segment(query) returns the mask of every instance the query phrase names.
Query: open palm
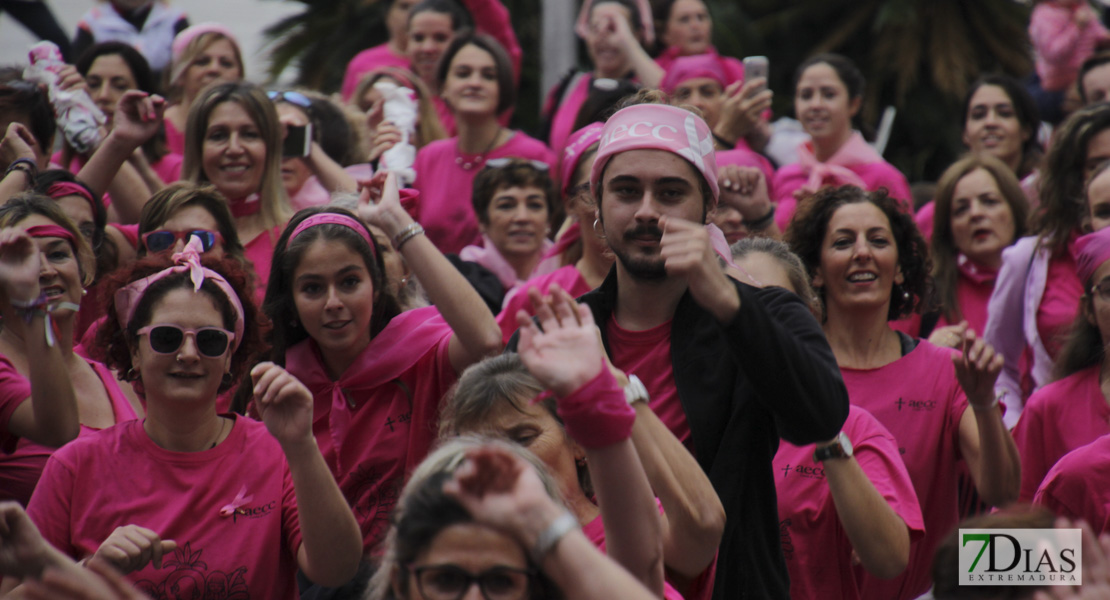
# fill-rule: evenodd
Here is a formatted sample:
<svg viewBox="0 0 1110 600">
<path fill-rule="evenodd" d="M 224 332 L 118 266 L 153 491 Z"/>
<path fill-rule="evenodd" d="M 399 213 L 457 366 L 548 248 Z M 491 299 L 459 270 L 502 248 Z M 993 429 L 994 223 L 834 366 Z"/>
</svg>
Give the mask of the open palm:
<svg viewBox="0 0 1110 600">
<path fill-rule="evenodd" d="M 518 351 L 525 366 L 546 387 L 560 396 L 567 395 L 595 378 L 603 367 L 603 351 L 592 316 L 588 307 L 579 304 L 557 285 L 552 285 L 549 294 L 543 296 L 535 287 L 528 290 L 539 322 L 539 326 L 522 311 L 518 315 L 521 331 Z"/>
</svg>

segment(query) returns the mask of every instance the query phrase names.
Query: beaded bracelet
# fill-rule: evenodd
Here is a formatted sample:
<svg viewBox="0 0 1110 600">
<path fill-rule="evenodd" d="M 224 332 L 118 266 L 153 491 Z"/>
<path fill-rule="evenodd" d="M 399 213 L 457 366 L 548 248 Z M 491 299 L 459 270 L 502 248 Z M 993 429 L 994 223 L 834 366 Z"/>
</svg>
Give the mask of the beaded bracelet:
<svg viewBox="0 0 1110 600">
<path fill-rule="evenodd" d="M 27 158 L 19 158 L 12 161 L 9 165 L 4 174 L 5 179 L 12 171 L 18 170 L 21 171 L 27 176 L 28 180 L 33 180 L 36 176 L 38 171 L 38 167 L 34 160 Z"/>
<path fill-rule="evenodd" d="M 542 565 L 545 558 L 564 536 L 579 526 L 577 519 L 568 511 L 564 510 L 563 514 L 553 520 L 537 539 L 532 551 L 532 560 L 537 566 Z"/>
<path fill-rule="evenodd" d="M 404 244 L 414 237 L 425 233 L 424 229 L 418 222 L 413 222 L 406 227 L 393 238 L 392 243 L 395 250 L 399 252 Z"/>
<path fill-rule="evenodd" d="M 770 225 L 776 213 L 777 206 L 773 203 L 772 203 L 768 212 L 764 216 L 750 222 L 746 223 L 748 230 L 753 231 L 758 231 L 764 229 Z"/>
</svg>

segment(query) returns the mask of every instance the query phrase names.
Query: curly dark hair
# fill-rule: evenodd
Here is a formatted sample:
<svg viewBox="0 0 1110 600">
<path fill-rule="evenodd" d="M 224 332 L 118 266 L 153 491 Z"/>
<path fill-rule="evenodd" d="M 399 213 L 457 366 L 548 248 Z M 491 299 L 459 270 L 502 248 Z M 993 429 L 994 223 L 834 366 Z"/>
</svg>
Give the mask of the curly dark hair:
<svg viewBox="0 0 1110 600">
<path fill-rule="evenodd" d="M 784 236 L 785 240 L 802 260 L 811 279 L 820 265 L 821 255 L 829 224 L 835 212 L 844 205 L 868 202 L 880 209 L 889 220 L 898 252 L 898 262 L 904 281 L 893 286 L 888 312 L 887 320 L 895 320 L 914 312 L 921 312 L 931 307 L 933 296 L 933 283 L 927 244 L 910 215 L 902 211 L 894 198 L 890 197 L 884 188 L 871 193 L 856 186 L 847 185 L 839 187 L 826 187 L 802 200 Z M 816 288 L 823 304 L 827 305 L 824 288 Z"/>
<path fill-rule="evenodd" d="M 136 342 L 138 330 L 149 324 L 155 304 L 172 291 L 178 289 L 194 289 L 188 270 L 166 276 L 150 285 L 136 306 L 129 323 L 120 324 L 115 305 L 115 295 L 118 290 L 129 284 L 174 266 L 172 259 L 165 254 L 157 254 L 142 259 L 106 277 L 103 283 L 102 297 L 107 300 L 106 318 L 97 333 L 95 346 L 89 349 L 97 359 L 118 372 L 120 380 L 134 380 L 128 376 L 132 369 L 131 349 Z M 238 297 L 243 309 L 243 336 L 232 357 L 230 368 L 231 377 L 221 382 L 220 393 L 226 391 L 243 377 L 263 348 L 261 332 L 266 323 L 255 307 L 252 299 L 249 275 L 235 259 L 228 257 L 221 259 L 202 257 L 202 265 L 218 273 L 226 279 Z M 231 303 L 222 290 L 207 278 L 199 290 L 211 298 L 221 313 L 225 329 L 233 331 L 238 317 Z M 136 385 L 136 392 L 145 395 L 141 385 Z"/>
</svg>

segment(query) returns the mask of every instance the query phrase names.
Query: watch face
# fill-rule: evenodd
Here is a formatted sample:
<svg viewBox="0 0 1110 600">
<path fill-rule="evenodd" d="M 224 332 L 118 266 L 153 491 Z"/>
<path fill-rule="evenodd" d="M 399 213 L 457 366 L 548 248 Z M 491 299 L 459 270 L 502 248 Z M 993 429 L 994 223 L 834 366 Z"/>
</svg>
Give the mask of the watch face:
<svg viewBox="0 0 1110 600">
<path fill-rule="evenodd" d="M 851 442 L 847 434 L 842 431 L 839 435 L 839 439 L 840 445 L 843 451 L 842 455 L 845 457 L 849 457 L 853 456 L 853 447 Z"/>
</svg>

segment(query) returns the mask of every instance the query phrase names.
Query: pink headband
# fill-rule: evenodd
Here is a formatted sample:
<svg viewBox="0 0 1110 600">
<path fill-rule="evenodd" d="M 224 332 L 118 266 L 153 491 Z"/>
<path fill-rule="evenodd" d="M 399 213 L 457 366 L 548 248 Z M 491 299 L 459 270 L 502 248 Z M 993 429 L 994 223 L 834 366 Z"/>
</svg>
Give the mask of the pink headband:
<svg viewBox="0 0 1110 600">
<path fill-rule="evenodd" d="M 649 47 L 654 41 L 654 24 L 651 7 L 648 0 L 632 0 L 638 9 L 638 17 L 642 27 L 645 44 Z M 595 0 L 585 0 L 582 5 L 576 22 L 575 29 L 576 34 L 581 38 L 585 39 L 589 33 L 589 15 Z M 598 4 L 604 3 L 606 0 L 598 0 Z M 631 15 L 634 19 L 637 15 Z"/>
<path fill-rule="evenodd" d="M 68 230 L 56 224 L 48 224 L 46 225 L 38 225 L 29 227 L 25 230 L 28 235 L 33 238 L 55 237 L 64 239 L 68 241 L 70 245 L 75 247 L 76 243 L 75 236 Z"/>
<path fill-rule="evenodd" d="M 58 199 L 62 197 L 71 195 L 80 196 L 88 202 L 93 210 L 94 216 L 96 213 L 96 201 L 85 187 L 73 182 L 61 181 L 50 185 L 47 190 L 47 195 L 54 199 Z"/>
<path fill-rule="evenodd" d="M 183 30 L 175 36 L 171 45 L 172 61 L 176 64 L 183 53 L 190 43 L 200 36 L 207 33 L 216 33 L 222 35 L 230 40 L 234 45 L 239 46 L 236 38 L 232 31 L 222 24 L 215 22 L 203 22 L 191 26 Z"/>
<path fill-rule="evenodd" d="M 1110 259 L 1110 228 L 1103 229 L 1080 237 L 1075 242 L 1077 270 L 1082 285 L 1087 286 L 1097 269 L 1105 262 Z"/>
<path fill-rule="evenodd" d="M 135 281 L 119 289 L 114 296 L 116 314 L 122 327 L 126 328 L 134 315 L 134 311 L 148 288 L 155 282 L 171 275 L 188 272 L 194 287 L 194 292 L 199 291 L 206 278 L 211 281 L 225 294 L 236 313 L 234 329 L 235 338 L 232 343 L 232 355 L 239 346 L 243 337 L 245 316 L 242 304 L 234 289 L 222 275 L 201 265 L 200 260 L 201 243 L 198 237 L 193 236 L 182 252 L 173 254 L 172 258 L 176 266 L 165 269 L 150 276 Z"/>
<path fill-rule="evenodd" d="M 698 54 L 700 55 L 683 56 L 676 59 L 668 69 L 659 87 L 669 95 L 673 94 L 680 84 L 691 79 L 700 78 L 706 78 L 711 79 L 719 83 L 723 90 L 728 84 L 728 79 L 720 62 L 717 57 L 709 54 Z"/>
<path fill-rule="evenodd" d="M 712 133 L 703 119 L 684 109 L 663 104 L 639 104 L 622 109 L 609 118 L 604 127 L 598 151 L 591 172 L 590 183 L 595 196 L 599 195 L 601 174 L 610 158 L 617 154 L 632 150 L 651 149 L 671 152 L 687 160 L 705 179 L 711 190 L 714 202 L 719 198 L 718 170 L 715 157 Z"/>
<path fill-rule="evenodd" d="M 322 212 L 313 215 L 306 218 L 298 224 L 290 235 L 287 243 L 291 243 L 298 235 L 307 229 L 316 226 L 326 224 L 333 224 L 347 227 L 358 233 L 367 243 L 370 247 L 372 255 L 377 258 L 377 249 L 366 228 L 356 220 L 348 216 L 342 214 L 330 212 Z"/>
<path fill-rule="evenodd" d="M 600 140 L 603 127 L 603 123 L 592 123 L 572 133 L 568 138 L 560 166 L 560 187 L 561 195 L 565 201 L 570 182 L 582 156 L 592 145 Z"/>
</svg>

